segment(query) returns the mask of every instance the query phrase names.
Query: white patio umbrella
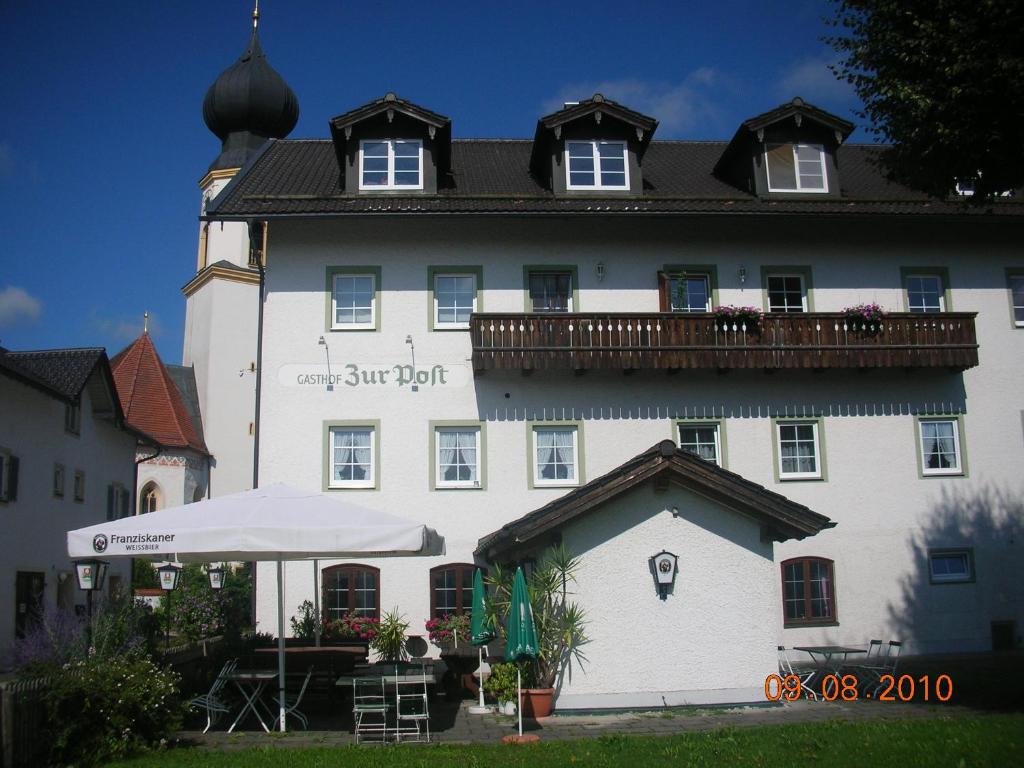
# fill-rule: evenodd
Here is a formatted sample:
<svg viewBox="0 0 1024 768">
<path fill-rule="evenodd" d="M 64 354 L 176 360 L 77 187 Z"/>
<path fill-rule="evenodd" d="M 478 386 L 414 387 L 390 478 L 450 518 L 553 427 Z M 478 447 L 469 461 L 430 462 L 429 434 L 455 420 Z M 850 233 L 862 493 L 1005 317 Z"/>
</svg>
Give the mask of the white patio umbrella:
<svg viewBox="0 0 1024 768">
<path fill-rule="evenodd" d="M 283 561 L 330 558 L 410 556 L 444 554 L 444 540 L 432 528 L 388 514 L 364 508 L 321 493 L 308 491 L 281 484 L 273 485 L 69 531 L 67 535 L 67 550 L 71 559 L 132 557 L 157 561 L 170 560 L 181 562 L 244 561 L 276 561 L 278 594 L 278 650 L 280 730 L 285 732 L 285 666 Z"/>
</svg>

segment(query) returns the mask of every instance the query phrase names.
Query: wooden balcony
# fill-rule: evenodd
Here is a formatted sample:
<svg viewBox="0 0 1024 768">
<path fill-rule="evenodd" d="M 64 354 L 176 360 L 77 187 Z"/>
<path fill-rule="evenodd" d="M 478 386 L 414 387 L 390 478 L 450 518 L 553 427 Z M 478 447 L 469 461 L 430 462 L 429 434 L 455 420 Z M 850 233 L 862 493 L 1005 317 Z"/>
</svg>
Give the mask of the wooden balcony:
<svg viewBox="0 0 1024 768">
<path fill-rule="evenodd" d="M 719 320 L 711 313 L 591 313 L 527 314 L 484 313 L 471 315 L 472 359 L 475 373 L 493 369 L 533 370 L 567 369 L 579 372 L 594 369 L 636 370 L 641 369 L 800 369 L 943 368 L 959 371 L 978 365 L 978 349 L 974 319 L 977 313 L 888 314 L 877 329 L 849 323 L 841 313 L 766 314 L 759 328 L 753 329 Z"/>
</svg>

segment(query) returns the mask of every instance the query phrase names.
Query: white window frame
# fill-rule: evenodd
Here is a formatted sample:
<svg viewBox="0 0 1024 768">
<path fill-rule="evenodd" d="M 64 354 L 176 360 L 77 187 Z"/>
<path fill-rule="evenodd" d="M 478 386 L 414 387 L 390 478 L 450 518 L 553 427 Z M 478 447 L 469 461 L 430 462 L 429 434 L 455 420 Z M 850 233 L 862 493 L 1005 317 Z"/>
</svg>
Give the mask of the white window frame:
<svg viewBox="0 0 1024 768">
<path fill-rule="evenodd" d="M 964 474 L 963 459 L 960 436 L 959 419 L 955 417 L 942 417 L 938 418 L 919 418 L 918 423 L 918 447 L 920 458 L 922 476 L 955 476 Z M 956 462 L 956 466 L 947 468 L 928 468 L 927 463 L 927 456 L 925 452 L 926 444 L 926 439 L 923 433 L 923 424 L 947 423 L 951 425 L 954 447 L 954 455 Z"/>
<path fill-rule="evenodd" d="M 684 446 L 683 436 L 683 429 L 713 429 L 714 435 L 715 461 L 710 462 L 716 465 L 722 467 L 723 465 L 721 430 L 721 422 L 699 422 L 681 421 L 676 423 L 677 429 L 677 438 L 680 449 L 698 457 L 703 459 L 698 452 L 690 451 Z M 697 446 L 701 445 L 698 441 Z"/>
<path fill-rule="evenodd" d="M 435 328 L 444 329 L 469 329 L 469 322 L 444 322 L 440 320 L 439 313 L 440 306 L 438 296 L 438 278 L 454 278 L 469 277 L 473 280 L 471 313 L 477 312 L 478 296 L 478 286 L 477 275 L 473 272 L 444 272 L 442 273 L 434 273 L 433 296 L 433 318 Z"/>
<path fill-rule="evenodd" d="M 481 428 L 477 426 L 439 426 L 434 428 L 434 451 L 435 487 L 440 489 L 457 488 L 470 488 L 477 489 L 482 487 L 481 438 Z M 440 438 L 442 433 L 453 433 L 451 432 L 473 433 L 475 440 L 475 454 L 476 458 L 475 471 L 476 479 L 467 481 L 445 481 L 441 460 L 441 451 Z"/>
<path fill-rule="evenodd" d="M 930 582 L 934 584 L 969 583 L 975 580 L 972 550 L 966 547 L 961 548 L 937 549 L 928 551 L 928 565 Z M 941 557 L 960 557 L 966 566 L 964 572 L 953 574 L 936 574 L 934 570 L 934 559 Z"/>
<path fill-rule="evenodd" d="M 828 193 L 828 178 L 824 147 L 819 144 L 794 143 L 789 145 L 792 149 L 794 165 L 796 188 L 779 188 L 772 185 L 768 154 L 768 146 L 766 142 L 764 151 L 765 169 L 769 192 L 784 192 L 810 194 L 816 193 L 820 194 Z M 804 188 L 801 183 L 800 164 L 798 153 L 798 148 L 809 148 L 818 150 L 823 188 Z"/>
<path fill-rule="evenodd" d="M 377 474 L 376 462 L 377 458 L 377 431 L 375 426 L 371 424 L 364 425 L 342 425 L 330 426 L 328 430 L 328 449 L 329 453 L 327 465 L 328 473 L 328 488 L 332 489 L 351 488 L 362 488 L 371 489 L 376 488 Z M 367 477 L 361 480 L 338 480 L 334 479 L 335 461 L 335 441 L 337 433 L 368 432 L 370 437 L 369 444 L 369 461 Z"/>
<path fill-rule="evenodd" d="M 946 312 L 946 303 L 945 299 L 946 287 L 943 275 L 935 272 L 920 272 L 916 273 L 907 273 L 904 279 L 908 312 L 917 313 Z M 915 309 L 911 303 L 910 286 L 910 279 L 932 278 L 938 282 L 938 309 L 934 310 L 925 308 Z"/>
<path fill-rule="evenodd" d="M 801 308 L 800 313 L 808 313 L 808 296 L 806 280 L 804 275 L 800 273 L 778 272 L 771 272 L 766 274 L 765 279 L 765 294 L 767 301 L 767 308 L 768 312 L 779 312 L 785 314 L 800 314 L 789 309 L 785 309 L 777 310 L 772 307 L 770 282 L 774 278 L 781 278 L 785 279 L 794 278 L 798 278 L 800 282 Z"/>
<path fill-rule="evenodd" d="M 708 312 L 712 311 L 712 294 L 711 275 L 706 272 L 693 270 L 684 272 L 668 273 L 669 289 L 669 311 L 676 313 L 687 313 Z M 698 309 L 676 306 L 677 292 L 672 290 L 673 281 L 677 284 L 684 280 L 695 280 L 702 279 L 706 288 L 706 299 L 704 308 Z"/>
<path fill-rule="evenodd" d="M 566 190 L 630 190 L 630 184 L 628 146 L 626 141 L 584 140 L 566 140 L 563 150 L 566 186 Z M 587 144 L 591 145 L 594 168 L 594 185 L 573 184 L 571 180 L 569 144 Z M 624 183 L 620 185 L 605 185 L 601 183 L 601 157 L 597 148 L 602 145 L 618 145 L 622 147 L 622 154 L 624 169 Z"/>
<path fill-rule="evenodd" d="M 776 430 L 775 437 L 777 450 L 778 474 L 780 480 L 822 479 L 822 457 L 821 444 L 818 420 L 787 419 L 777 421 L 775 425 Z M 783 450 L 782 427 L 798 427 L 801 426 L 812 426 L 815 467 L 815 472 L 784 472 L 784 459 Z"/>
<path fill-rule="evenodd" d="M 359 142 L 359 191 L 409 191 L 422 190 L 424 186 L 423 163 L 423 141 L 416 139 L 367 139 Z M 388 183 L 381 185 L 364 183 L 364 145 L 368 143 L 383 143 L 387 145 L 387 165 Z M 399 185 L 395 183 L 395 144 L 415 144 L 418 148 L 418 185 Z"/>
<path fill-rule="evenodd" d="M 1019 305 L 1015 303 L 1014 286 L 1015 281 L 1019 281 L 1024 291 L 1024 273 L 1012 273 L 1008 275 L 1008 287 L 1010 295 L 1011 317 L 1015 327 L 1020 328 L 1024 328 L 1024 319 L 1017 320 L 1017 310 L 1020 309 L 1024 314 L 1024 303 Z"/>
<path fill-rule="evenodd" d="M 332 274 L 331 289 L 331 330 L 360 330 L 375 329 L 377 325 L 377 298 L 378 290 L 376 273 L 368 272 L 349 273 L 345 272 L 336 272 Z M 348 279 L 351 278 L 367 279 L 371 280 L 370 318 L 368 322 L 338 323 L 337 319 L 338 303 L 337 304 L 338 290 L 337 284 L 339 279 Z"/>
<path fill-rule="evenodd" d="M 531 469 L 534 487 L 557 487 L 576 486 L 580 484 L 580 476 L 579 425 L 567 424 L 546 425 L 536 424 L 531 426 L 531 455 Z M 538 446 L 537 435 L 541 432 L 571 432 L 572 436 L 573 462 L 573 476 L 569 478 L 560 478 L 546 479 L 541 476 L 537 450 Z"/>
</svg>

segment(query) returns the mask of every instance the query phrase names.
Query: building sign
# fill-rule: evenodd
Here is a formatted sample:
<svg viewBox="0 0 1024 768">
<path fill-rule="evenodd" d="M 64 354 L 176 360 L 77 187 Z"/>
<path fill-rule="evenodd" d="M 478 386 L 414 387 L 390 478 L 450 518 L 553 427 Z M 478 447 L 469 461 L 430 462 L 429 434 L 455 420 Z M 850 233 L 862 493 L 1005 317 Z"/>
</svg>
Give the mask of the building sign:
<svg viewBox="0 0 1024 768">
<path fill-rule="evenodd" d="M 427 365 L 395 364 L 359 364 L 351 363 L 328 366 L 324 364 L 291 364 L 280 367 L 278 378 L 281 385 L 293 387 L 332 388 L 338 390 L 376 387 L 420 389 L 439 389 L 468 386 L 473 379 L 468 364 L 459 362 Z"/>
</svg>

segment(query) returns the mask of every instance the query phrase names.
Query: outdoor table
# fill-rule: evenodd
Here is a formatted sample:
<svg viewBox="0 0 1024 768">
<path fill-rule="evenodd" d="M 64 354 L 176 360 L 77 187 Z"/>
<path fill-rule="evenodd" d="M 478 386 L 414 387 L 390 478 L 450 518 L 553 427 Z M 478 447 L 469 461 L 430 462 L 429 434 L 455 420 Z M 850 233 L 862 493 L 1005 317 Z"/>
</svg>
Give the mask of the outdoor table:
<svg viewBox="0 0 1024 768">
<path fill-rule="evenodd" d="M 816 666 L 816 673 L 821 677 L 822 691 L 824 695 L 824 679 L 830 674 L 838 676 L 841 668 L 849 654 L 866 653 L 866 649 L 834 645 L 830 646 L 806 646 L 802 647 L 794 646 L 794 650 L 808 652 Z"/>
<path fill-rule="evenodd" d="M 265 670 L 236 670 L 227 676 L 235 685 L 246 700 L 234 721 L 228 729 L 229 734 L 243 718 L 248 711 L 252 712 L 260 723 L 265 732 L 269 733 L 270 729 L 259 711 L 259 706 L 264 707 L 271 722 L 275 721 L 275 716 L 263 703 L 260 698 L 267 684 L 278 677 L 278 672 Z"/>
</svg>

